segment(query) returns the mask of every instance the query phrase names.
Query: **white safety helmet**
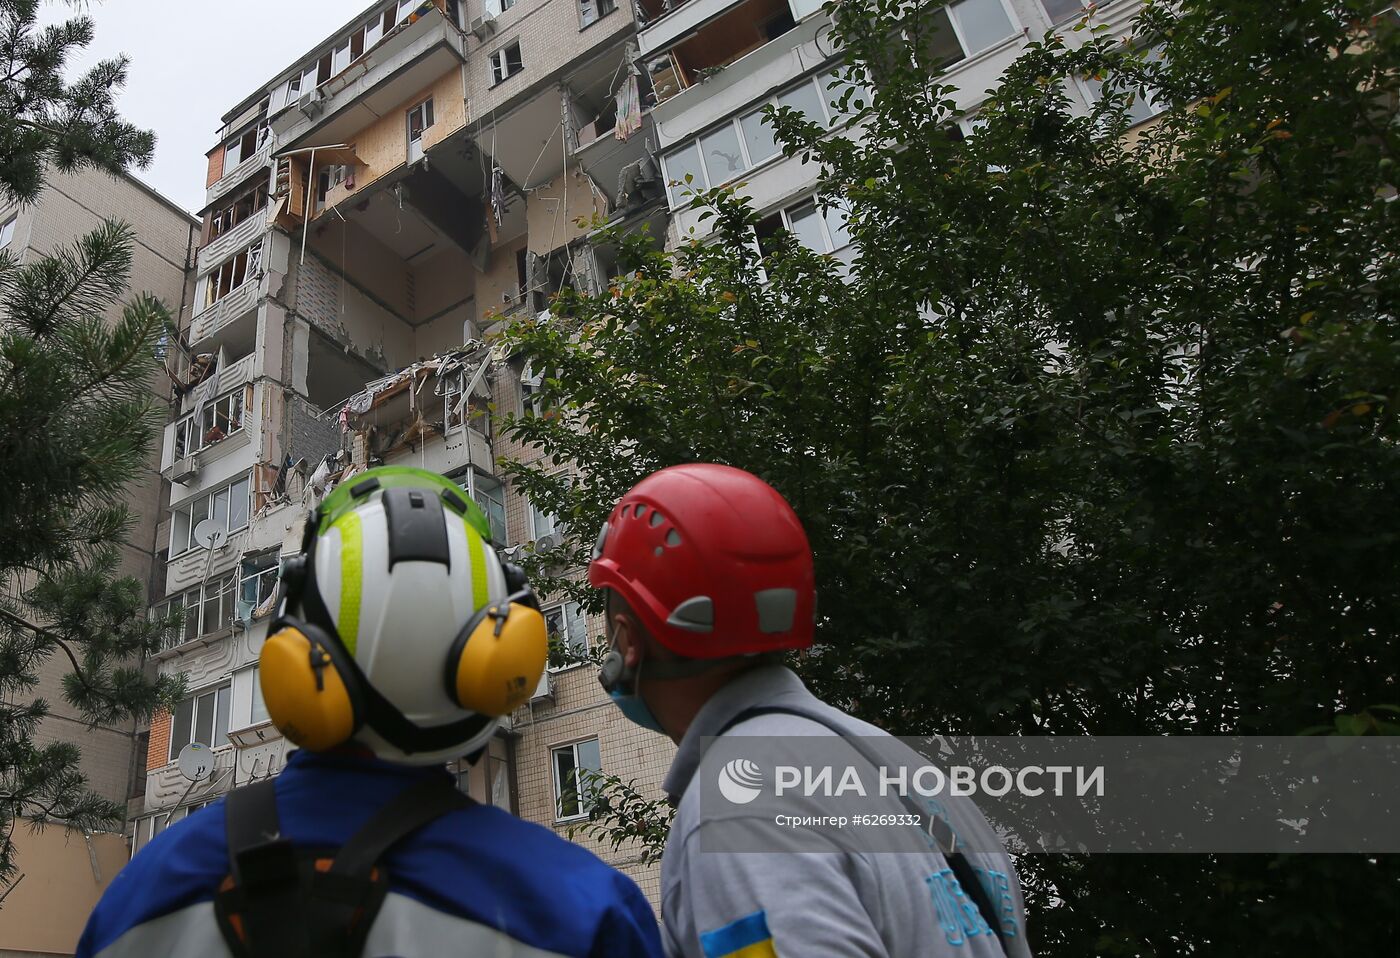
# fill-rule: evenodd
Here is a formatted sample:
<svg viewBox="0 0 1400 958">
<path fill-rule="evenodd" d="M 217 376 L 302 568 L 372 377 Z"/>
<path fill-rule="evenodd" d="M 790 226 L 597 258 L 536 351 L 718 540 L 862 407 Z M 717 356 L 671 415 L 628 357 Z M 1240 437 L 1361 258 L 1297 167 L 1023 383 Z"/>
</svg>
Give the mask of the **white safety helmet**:
<svg viewBox="0 0 1400 958">
<path fill-rule="evenodd" d="M 520 568 L 499 561 L 484 514 L 453 483 L 438 474 L 407 467 L 380 467 L 339 486 L 308 519 L 302 554 L 284 561 L 282 597 L 261 656 L 260 680 L 270 717 L 289 740 L 320 752 L 354 740 L 386 760 L 422 765 L 438 764 L 482 749 L 503 716 L 528 699 L 543 670 L 547 653 L 546 626 Z"/>
</svg>

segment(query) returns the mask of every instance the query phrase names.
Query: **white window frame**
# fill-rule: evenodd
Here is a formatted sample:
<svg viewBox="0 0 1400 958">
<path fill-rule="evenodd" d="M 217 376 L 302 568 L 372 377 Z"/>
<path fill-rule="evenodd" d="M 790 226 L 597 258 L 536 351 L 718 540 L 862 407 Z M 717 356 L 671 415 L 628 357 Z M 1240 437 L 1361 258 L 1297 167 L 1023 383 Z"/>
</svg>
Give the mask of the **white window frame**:
<svg viewBox="0 0 1400 958">
<path fill-rule="evenodd" d="M 251 621 L 254 611 L 276 593 L 280 582 L 280 564 L 276 552 L 243 558 L 238 571 L 239 577 L 234 603 L 237 617 Z M 270 557 L 271 564 L 258 566 Z"/>
<path fill-rule="evenodd" d="M 221 630 L 231 624 L 237 612 L 238 596 L 238 576 L 235 571 L 221 575 L 198 586 L 167 598 L 164 602 L 152 609 L 152 619 L 161 619 L 175 610 L 181 613 L 181 621 L 174 631 L 163 637 L 162 649 L 167 651 Z M 211 601 L 216 599 L 229 604 L 229 615 L 219 614 L 215 620 L 207 622 L 205 612 Z"/>
<path fill-rule="evenodd" d="M 539 507 L 531 500 L 527 500 L 531 540 L 536 541 L 546 535 L 561 534 L 565 524 L 556 516 Z"/>
<path fill-rule="evenodd" d="M 663 173 L 667 186 L 670 209 L 679 209 L 685 202 L 682 195 L 685 189 L 703 189 L 721 186 L 760 167 L 779 160 L 784 156 L 780 145 L 776 153 L 757 161 L 752 159 L 742 121 L 760 112 L 765 106 L 778 104 L 779 100 L 806 86 L 816 85 L 822 115 L 814 119 L 830 128 L 836 127 L 843 117 L 834 110 L 831 89 L 834 84 L 849 85 L 835 74 L 842 67 L 839 63 L 829 68 L 810 75 L 778 92 L 735 113 L 723 123 L 711 127 L 679 144 L 662 157 Z M 741 152 L 742 168 L 724 180 L 715 182 L 710 179 L 701 142 L 727 126 L 735 132 Z M 692 184 L 687 185 L 678 177 L 671 175 L 670 164 L 671 158 L 693 147 L 698 155 L 698 173 Z M 857 88 L 858 96 L 863 92 L 866 104 L 870 99 L 870 93 Z"/>
<path fill-rule="evenodd" d="M 260 683 L 260 667 L 257 663 L 251 669 L 251 687 L 249 717 L 248 726 L 260 725 L 271 720 L 267 710 Z"/>
<path fill-rule="evenodd" d="M 561 602 L 545 606 L 542 611 L 548 630 L 551 615 L 559 615 L 561 624 L 560 632 L 566 648 L 578 654 L 581 661 L 567 663 L 563 665 L 547 667 L 552 672 L 560 672 L 586 663 L 581 659 L 587 654 L 590 644 L 587 633 L 587 617 L 578 602 Z"/>
<path fill-rule="evenodd" d="M 168 746 L 168 762 L 174 762 L 185 745 L 198 740 L 195 736 L 198 732 L 199 702 L 205 698 L 213 696 L 210 732 L 211 741 L 202 743 L 214 750 L 231 744 L 228 735 L 231 724 L 231 711 L 232 685 L 231 681 L 226 680 L 219 684 L 202 689 L 186 697 L 170 714 L 170 732 Z M 180 710 L 186 703 L 190 703 L 189 725 L 188 734 L 177 749 L 176 744 L 181 738 L 175 733 Z M 223 711 L 224 728 L 219 730 L 219 701 L 221 692 L 226 704 Z M 216 741 L 221 734 L 223 742 Z"/>
<path fill-rule="evenodd" d="M 973 49 L 965 37 L 964 28 L 960 21 L 957 8 L 967 2 L 975 2 L 975 0 L 958 0 L 945 6 L 957 40 L 965 55 L 957 63 L 975 57 L 986 50 L 991 49 L 1011 38 L 1022 35 L 1023 26 L 1013 7 L 1007 0 L 998 0 L 1009 22 L 1011 30 L 1007 35 L 983 47 Z"/>
<path fill-rule="evenodd" d="M 496 86 L 524 71 L 523 49 L 518 38 L 504 44 L 489 56 L 493 81 L 492 86 Z M 516 49 L 520 66 L 508 72 L 509 62 L 506 54 L 512 49 Z"/>
<path fill-rule="evenodd" d="M 193 519 L 196 504 L 206 502 L 204 517 L 212 517 L 218 495 L 226 495 L 225 516 L 225 531 L 231 534 L 247 527 L 251 520 L 252 494 L 251 473 L 245 473 L 216 488 L 193 497 L 172 508 L 172 516 L 170 533 L 169 560 L 183 555 L 195 548 L 193 541 L 193 530 L 197 523 Z M 245 488 L 249 504 L 244 511 L 242 523 L 234 526 L 233 490 L 241 485 Z M 180 525 L 178 518 L 182 513 L 185 517 L 185 542 L 177 549 L 176 532 Z"/>
<path fill-rule="evenodd" d="M 425 132 L 433 126 L 435 121 L 434 110 L 434 102 L 432 97 L 428 97 L 410 109 L 406 113 L 407 153 L 409 163 L 415 162 L 423 157 L 424 153 L 422 138 Z M 415 114 L 419 114 L 419 126 L 416 137 L 414 130 L 414 120 Z"/>
<path fill-rule="evenodd" d="M 248 406 L 246 383 L 218 396 L 201 410 L 201 421 L 205 415 L 213 415 L 213 425 L 219 425 L 219 415 L 222 410 L 224 419 L 231 427 L 225 431 L 225 440 L 245 430 Z M 194 423 L 195 414 L 191 413 L 176 422 L 172 450 L 177 461 L 224 440 L 220 439 L 207 444 L 205 438 L 209 430 L 205 429 L 202 422 L 198 424 Z"/>
<path fill-rule="evenodd" d="M 577 0 L 580 23 L 580 30 L 599 22 L 618 9 L 617 0 Z"/>
<path fill-rule="evenodd" d="M 16 232 L 17 224 L 17 214 L 13 214 L 0 225 L 0 249 L 8 246 L 13 240 Z"/>
<path fill-rule="evenodd" d="M 551 776 L 554 786 L 554 799 L 555 821 L 560 823 L 579 820 L 587 817 L 593 805 L 579 773 L 579 769 L 588 768 L 579 754 L 579 746 L 592 744 L 598 755 L 598 768 L 592 769 L 601 773 L 601 741 L 595 737 L 550 747 Z M 568 753 L 573 761 L 573 772 L 572 793 L 566 791 L 567 784 L 562 779 L 560 772 L 559 756 Z M 566 794 L 573 794 L 579 810 L 566 813 L 564 802 Z"/>
</svg>

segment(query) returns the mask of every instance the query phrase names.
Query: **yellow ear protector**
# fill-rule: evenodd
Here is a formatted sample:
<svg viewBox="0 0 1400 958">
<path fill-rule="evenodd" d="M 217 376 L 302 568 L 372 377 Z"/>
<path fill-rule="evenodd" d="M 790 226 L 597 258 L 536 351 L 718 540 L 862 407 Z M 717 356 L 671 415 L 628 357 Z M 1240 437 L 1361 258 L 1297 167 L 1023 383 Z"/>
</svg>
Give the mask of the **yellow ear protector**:
<svg viewBox="0 0 1400 958">
<path fill-rule="evenodd" d="M 492 721 L 526 702 L 539 680 L 547 658 L 547 626 L 520 567 L 503 563 L 509 600 L 480 609 L 463 627 L 449 649 L 445 665 L 446 685 L 450 699 L 475 715 L 443 725 L 422 728 L 414 723 L 372 686 L 336 634 L 313 574 L 315 544 L 322 517 L 319 509 L 308 517 L 301 554 L 283 561 L 278 612 L 260 654 L 260 680 L 268 715 L 289 740 L 312 751 L 326 751 L 349 740 L 366 724 L 392 745 L 407 754 L 447 749 L 475 737 Z M 454 488 L 429 499 L 462 514 L 469 507 Z M 367 478 L 350 490 L 356 504 L 381 487 L 377 479 Z M 298 607 L 302 617 L 290 615 L 291 607 Z"/>
<path fill-rule="evenodd" d="M 504 568 L 511 595 L 506 603 L 490 605 L 478 611 L 457 636 L 447 657 L 445 683 L 449 698 L 466 709 L 495 717 L 507 714 L 526 702 L 538 683 L 548 658 L 547 627 L 536 598 L 526 582 L 523 570 L 508 562 Z"/>
</svg>

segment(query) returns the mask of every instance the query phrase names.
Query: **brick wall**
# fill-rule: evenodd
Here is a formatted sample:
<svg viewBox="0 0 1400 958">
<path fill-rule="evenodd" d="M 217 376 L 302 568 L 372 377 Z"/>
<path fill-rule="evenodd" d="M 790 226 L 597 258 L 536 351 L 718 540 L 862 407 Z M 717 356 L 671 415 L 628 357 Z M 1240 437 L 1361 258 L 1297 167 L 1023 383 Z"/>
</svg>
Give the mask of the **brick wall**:
<svg viewBox="0 0 1400 958">
<path fill-rule="evenodd" d="M 580 14 L 577 0 L 543 0 L 543 2 L 519 3 L 496 18 L 497 31 L 484 42 L 468 39 L 471 46 L 466 67 L 468 95 L 472 117 L 482 117 L 510 102 L 526 91 L 557 79 L 554 74 L 595 50 L 602 48 L 634 30 L 631 3 L 619 3 L 615 11 L 585 28 L 580 28 Z M 499 85 L 494 84 L 489 55 L 515 41 L 520 42 L 523 70 Z M 481 16 L 484 8 L 481 0 L 466 0 L 468 18 Z"/>
<path fill-rule="evenodd" d="M 212 187 L 223 176 L 225 152 L 224 146 L 220 145 L 208 154 L 208 172 L 206 182 L 206 189 Z"/>
<path fill-rule="evenodd" d="M 169 713 L 164 710 L 159 710 L 152 717 L 149 736 L 146 766 L 148 770 L 155 770 L 168 764 L 168 755 L 171 727 L 171 718 Z"/>
<path fill-rule="evenodd" d="M 341 438 L 338 420 L 334 418 L 318 419 L 316 408 L 299 396 L 292 395 L 287 398 L 287 422 L 289 438 L 288 452 L 294 460 L 304 457 L 312 471 L 324 456 L 337 452 L 341 447 Z"/>
</svg>

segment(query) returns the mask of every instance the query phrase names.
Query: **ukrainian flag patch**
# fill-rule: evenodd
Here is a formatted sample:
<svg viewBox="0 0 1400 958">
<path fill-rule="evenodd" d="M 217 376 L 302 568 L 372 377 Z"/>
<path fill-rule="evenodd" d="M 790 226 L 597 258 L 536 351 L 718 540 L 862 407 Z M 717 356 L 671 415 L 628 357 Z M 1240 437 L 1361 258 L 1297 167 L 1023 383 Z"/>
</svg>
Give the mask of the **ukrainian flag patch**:
<svg viewBox="0 0 1400 958">
<path fill-rule="evenodd" d="M 699 935 L 704 958 L 777 958 L 772 937 L 767 924 L 765 911 L 758 911 L 719 928 Z"/>
</svg>

